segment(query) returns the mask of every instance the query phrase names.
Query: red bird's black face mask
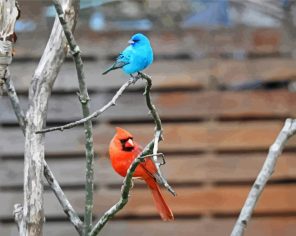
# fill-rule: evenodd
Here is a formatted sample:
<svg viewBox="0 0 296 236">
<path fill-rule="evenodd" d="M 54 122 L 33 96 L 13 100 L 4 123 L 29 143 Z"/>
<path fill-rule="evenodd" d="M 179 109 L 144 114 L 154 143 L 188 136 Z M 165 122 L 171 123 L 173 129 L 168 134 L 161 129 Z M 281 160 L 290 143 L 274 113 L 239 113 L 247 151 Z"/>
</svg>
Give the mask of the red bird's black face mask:
<svg viewBox="0 0 296 236">
<path fill-rule="evenodd" d="M 132 138 L 130 138 L 126 139 L 120 140 L 122 146 L 122 150 L 125 151 L 129 152 L 133 150 L 134 150 L 134 143 Z"/>
</svg>

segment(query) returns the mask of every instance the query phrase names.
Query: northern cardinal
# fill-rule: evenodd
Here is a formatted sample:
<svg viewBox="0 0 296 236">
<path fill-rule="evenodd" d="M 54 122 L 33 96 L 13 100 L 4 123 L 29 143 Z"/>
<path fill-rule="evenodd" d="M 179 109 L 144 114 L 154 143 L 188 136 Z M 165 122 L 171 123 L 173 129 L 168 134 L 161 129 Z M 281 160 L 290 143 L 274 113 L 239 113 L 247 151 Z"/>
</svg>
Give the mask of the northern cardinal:
<svg viewBox="0 0 296 236">
<path fill-rule="evenodd" d="M 109 147 L 109 153 L 113 169 L 121 176 L 125 177 L 128 169 L 135 158 L 141 153 L 142 149 L 133 139 L 133 135 L 127 131 L 121 128 L 117 127 L 116 130 L 117 131 L 115 135 L 111 141 Z M 139 164 L 134 173 L 133 177 L 141 178 L 145 181 L 152 193 L 153 199 L 156 207 L 163 221 L 170 221 L 175 219 L 172 212 L 166 203 L 161 193 L 157 182 L 155 177 L 157 174 L 156 168 L 154 162 L 150 159 L 147 158 L 144 162 Z"/>
</svg>

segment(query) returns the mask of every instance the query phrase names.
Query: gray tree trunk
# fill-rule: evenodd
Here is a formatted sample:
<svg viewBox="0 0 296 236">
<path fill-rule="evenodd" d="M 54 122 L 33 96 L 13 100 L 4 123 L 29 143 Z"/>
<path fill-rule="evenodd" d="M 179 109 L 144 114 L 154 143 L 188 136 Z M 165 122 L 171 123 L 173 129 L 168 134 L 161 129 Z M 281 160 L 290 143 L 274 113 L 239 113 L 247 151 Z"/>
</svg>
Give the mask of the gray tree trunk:
<svg viewBox="0 0 296 236">
<path fill-rule="evenodd" d="M 26 125 L 25 144 L 24 186 L 24 194 L 23 217 L 20 227 L 20 235 L 33 236 L 38 236 L 42 235 L 42 228 L 44 220 L 43 199 L 43 183 L 44 143 L 44 135 L 35 134 L 36 130 L 42 129 L 46 122 L 48 101 L 52 90 L 52 88 L 60 68 L 64 60 L 67 50 L 66 42 L 63 31 L 58 19 L 56 18 L 50 37 L 41 59 L 32 79 L 29 94 L 29 107 L 26 115 L 27 127 Z M 77 1 L 71 0 L 62 0 L 64 10 L 68 19 L 72 26 L 73 26 L 76 21 L 77 15 L 77 9 L 73 9 L 75 5 L 77 8 Z"/>
</svg>

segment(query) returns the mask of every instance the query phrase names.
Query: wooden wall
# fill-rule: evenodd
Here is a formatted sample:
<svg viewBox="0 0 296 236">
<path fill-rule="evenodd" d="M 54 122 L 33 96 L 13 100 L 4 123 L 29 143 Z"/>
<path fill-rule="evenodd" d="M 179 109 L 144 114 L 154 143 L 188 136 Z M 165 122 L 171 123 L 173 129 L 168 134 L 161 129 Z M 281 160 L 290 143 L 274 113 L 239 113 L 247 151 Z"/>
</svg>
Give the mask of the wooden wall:
<svg viewBox="0 0 296 236">
<path fill-rule="evenodd" d="M 167 164 L 162 169 L 177 193 L 177 198 L 165 193 L 166 198 L 176 217 L 173 223 L 161 222 L 146 188 L 137 180 L 128 205 L 104 229 L 102 235 L 197 235 L 209 236 L 229 234 L 250 188 L 265 159 L 269 146 L 274 140 L 286 117 L 294 117 L 296 113 L 296 94 L 288 89 L 296 78 L 295 62 L 290 56 L 288 47 L 279 29 L 259 29 L 237 28 L 211 31 L 199 30 L 189 30 L 178 32 L 148 32 L 155 50 L 156 61 L 146 72 L 153 77 L 153 98 L 164 124 L 164 140 L 159 147 L 166 155 Z M 94 214 L 95 220 L 119 198 L 122 179 L 113 172 L 107 158 L 107 147 L 117 125 L 133 132 L 137 140 L 144 145 L 153 135 L 154 126 L 146 108 L 143 95 L 143 82 L 138 82 L 121 97 L 116 106 L 105 113 L 94 124 L 96 158 L 95 163 L 95 181 Z M 296 159 L 295 154 L 296 138 L 292 138 L 279 162 L 272 178 L 259 201 L 246 235 L 250 236 L 295 235 L 296 231 Z M 24 140 L 13 113 L 8 98 L 4 96 L 0 100 L 0 235 L 16 235 L 16 227 L 13 221 L 12 210 L 15 203 L 22 202 L 23 164 L 23 150 Z M 107 103 L 126 78 L 120 71 L 103 77 L 101 73 L 111 60 L 125 45 L 132 32 L 114 32 L 94 33 L 80 28 L 78 38 L 84 57 L 86 75 L 91 97 L 92 111 Z M 81 126 L 68 131 L 46 134 L 46 159 L 75 209 L 82 215 L 84 208 L 84 134 Z M 74 66 L 70 58 L 63 66 L 55 85 L 48 109 L 48 126 L 63 124 L 80 118 L 82 113 L 76 96 L 77 82 Z M 47 34 L 34 35 L 33 42 L 27 33 L 19 34 L 15 58 L 10 70 L 24 108 L 27 108 L 27 90 L 33 72 L 46 41 Z M 75 231 L 67 220 L 52 192 L 46 186 L 45 193 L 45 209 L 46 219 L 44 235 L 76 235 Z"/>
</svg>

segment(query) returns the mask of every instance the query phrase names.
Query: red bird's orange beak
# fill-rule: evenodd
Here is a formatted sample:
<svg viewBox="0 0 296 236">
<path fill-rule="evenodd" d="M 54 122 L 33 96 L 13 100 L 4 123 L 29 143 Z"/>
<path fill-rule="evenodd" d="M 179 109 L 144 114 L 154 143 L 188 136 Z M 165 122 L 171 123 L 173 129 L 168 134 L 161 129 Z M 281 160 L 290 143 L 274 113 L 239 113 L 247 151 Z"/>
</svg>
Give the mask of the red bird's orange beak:
<svg viewBox="0 0 296 236">
<path fill-rule="evenodd" d="M 125 147 L 129 148 L 134 147 L 134 143 L 133 143 L 132 139 L 128 139 L 126 143 L 125 142 Z"/>
</svg>

